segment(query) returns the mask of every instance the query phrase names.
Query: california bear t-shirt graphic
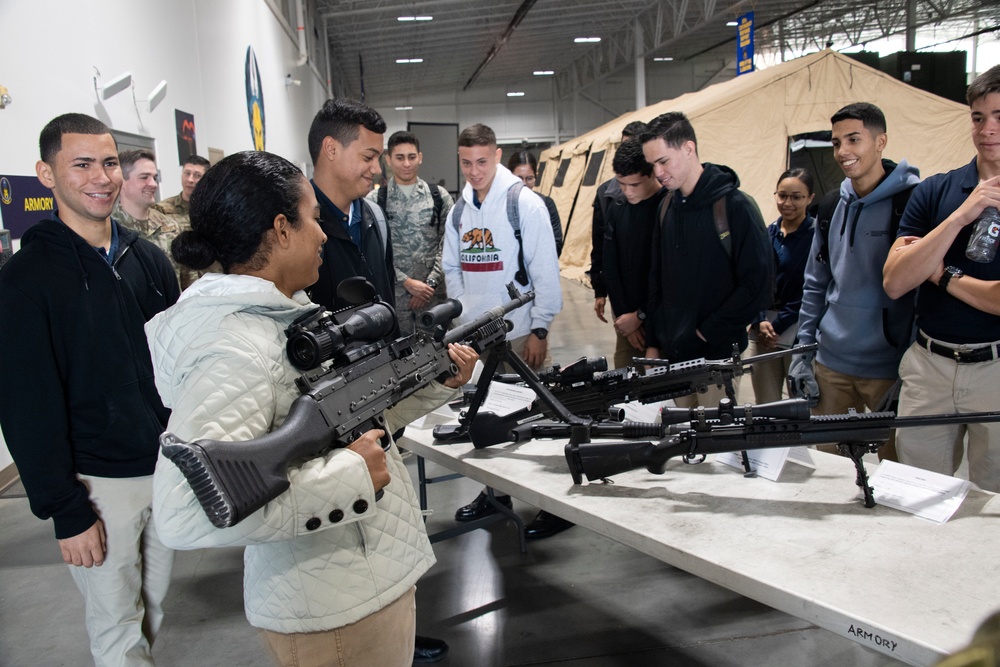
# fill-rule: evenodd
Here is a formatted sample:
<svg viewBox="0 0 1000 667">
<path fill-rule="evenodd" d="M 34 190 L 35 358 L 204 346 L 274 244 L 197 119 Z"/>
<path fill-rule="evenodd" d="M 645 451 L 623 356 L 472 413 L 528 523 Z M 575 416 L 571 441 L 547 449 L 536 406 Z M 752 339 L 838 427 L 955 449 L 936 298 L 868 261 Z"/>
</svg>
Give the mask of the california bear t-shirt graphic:
<svg viewBox="0 0 1000 667">
<path fill-rule="evenodd" d="M 500 248 L 495 247 L 492 233 L 489 229 L 485 228 L 473 228 L 462 236 L 463 249 L 460 256 L 462 270 L 476 272 L 503 271 L 503 263 L 500 256 Z"/>
</svg>

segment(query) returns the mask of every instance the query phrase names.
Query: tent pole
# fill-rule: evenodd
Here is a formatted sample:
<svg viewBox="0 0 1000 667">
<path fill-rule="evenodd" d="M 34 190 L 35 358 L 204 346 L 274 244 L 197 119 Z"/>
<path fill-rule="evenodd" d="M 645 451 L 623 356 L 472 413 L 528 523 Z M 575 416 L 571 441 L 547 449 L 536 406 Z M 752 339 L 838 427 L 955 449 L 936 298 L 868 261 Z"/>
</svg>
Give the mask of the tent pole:
<svg viewBox="0 0 1000 667">
<path fill-rule="evenodd" d="M 635 72 L 636 110 L 641 109 L 647 106 L 646 97 L 646 87 L 645 64 L 643 55 L 645 50 L 643 31 L 640 23 L 637 18 L 634 23 L 635 47 Z"/>
</svg>

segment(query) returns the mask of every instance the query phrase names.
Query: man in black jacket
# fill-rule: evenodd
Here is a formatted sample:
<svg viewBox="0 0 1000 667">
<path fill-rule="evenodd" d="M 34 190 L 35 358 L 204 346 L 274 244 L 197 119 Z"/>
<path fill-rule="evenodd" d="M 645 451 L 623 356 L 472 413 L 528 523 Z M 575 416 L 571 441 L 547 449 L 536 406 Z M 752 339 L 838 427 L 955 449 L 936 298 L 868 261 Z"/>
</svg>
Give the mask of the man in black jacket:
<svg viewBox="0 0 1000 667">
<path fill-rule="evenodd" d="M 593 204 L 591 266 L 588 272 L 595 295 L 595 312 L 598 318 L 606 322 L 605 311 L 607 296 L 607 290 L 604 283 L 603 266 L 603 240 L 605 236 L 605 219 L 611 205 L 621 193 L 617 178 L 611 178 L 598 186 Z M 640 121 L 634 121 L 627 124 L 622 130 L 621 141 L 624 142 L 630 139 L 637 139 L 646 128 L 646 124 Z"/>
<path fill-rule="evenodd" d="M 632 357 L 645 354 L 644 323 L 648 306 L 648 287 L 651 259 L 651 241 L 659 207 L 667 192 L 653 175 L 652 167 L 645 159 L 642 146 L 636 138 L 620 144 L 613 159 L 613 167 L 620 192 L 608 209 L 603 240 L 603 274 L 606 291 L 611 303 L 617 340 L 614 356 L 615 367 L 630 366 Z M 604 310 L 604 297 L 598 297 L 595 309 Z"/>
<path fill-rule="evenodd" d="M 321 225 L 328 239 L 324 247 L 324 258 L 318 282 L 309 289 L 313 301 L 329 309 L 340 308 L 350 304 L 336 297 L 336 290 L 341 281 L 349 277 L 361 276 L 371 282 L 379 296 L 390 305 L 395 305 L 395 275 L 390 234 L 381 209 L 364 198 L 371 191 L 373 178 L 381 173 L 379 157 L 383 151 L 383 136 L 386 129 L 385 121 L 377 111 L 357 101 L 346 99 L 327 100 L 312 122 L 308 138 L 309 148 L 314 167 L 313 185 L 321 210 Z"/>
<path fill-rule="evenodd" d="M 693 127 L 683 113 L 671 112 L 656 117 L 641 136 L 644 154 L 660 183 L 670 191 L 653 235 L 648 316 L 646 323 L 647 358 L 665 358 L 675 363 L 700 358 L 717 359 L 732 356 L 734 343 L 741 351 L 747 347 L 747 327 L 771 299 L 773 260 L 764 224 L 756 204 L 739 189 L 739 177 L 728 167 L 700 162 Z M 680 406 L 712 405 L 725 395 L 723 389 L 714 387 L 707 393 L 674 400 Z"/>
<path fill-rule="evenodd" d="M 0 348 L 11 352 L 0 366 L 0 425 L 36 517 L 52 520 L 62 556 L 86 601 L 86 622 L 96 665 L 153 665 L 150 648 L 164 616 L 161 605 L 169 584 L 173 553 L 160 542 L 151 519 L 152 477 L 158 451 L 158 439 L 169 418 L 156 389 L 143 325 L 178 299 L 180 289 L 172 266 L 161 250 L 110 218 L 122 181 L 116 142 L 103 122 L 81 114 L 68 114 L 52 120 L 40 134 L 41 159 L 35 167 L 39 180 L 53 191 L 56 207 L 54 218 L 37 223 L 24 234 L 21 247 L 0 272 Z"/>
<path fill-rule="evenodd" d="M 329 309 L 340 308 L 351 304 L 337 297 L 337 286 L 346 278 L 357 276 L 366 278 L 385 302 L 395 306 L 395 275 L 390 232 L 383 213 L 377 204 L 366 199 L 374 177 L 381 174 L 379 159 L 384 147 L 385 121 L 375 109 L 354 99 L 327 100 L 312 122 L 308 137 L 308 144 L 314 167 L 313 187 L 320 206 L 322 227 L 327 239 L 318 282 L 309 289 L 311 300 Z M 414 664 L 435 662 L 443 658 L 450 647 L 440 639 L 416 636 Z M 399 327 L 387 337 L 391 340 L 399 336 Z"/>
</svg>

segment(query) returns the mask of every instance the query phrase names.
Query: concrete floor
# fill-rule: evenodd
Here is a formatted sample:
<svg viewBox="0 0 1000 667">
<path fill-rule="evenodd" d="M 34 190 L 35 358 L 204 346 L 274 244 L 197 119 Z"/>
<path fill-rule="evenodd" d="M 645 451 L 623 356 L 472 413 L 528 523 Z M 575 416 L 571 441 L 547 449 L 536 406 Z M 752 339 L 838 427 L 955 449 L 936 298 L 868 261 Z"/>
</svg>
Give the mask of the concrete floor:
<svg viewBox="0 0 1000 667">
<path fill-rule="evenodd" d="M 556 665 L 567 667 L 658 665 L 682 667 L 737 666 L 870 667 L 902 664 L 827 631 L 716 586 L 577 526 L 548 540 L 529 542 L 528 554 L 520 555 L 513 524 L 503 522 L 435 545 L 438 563 L 418 584 L 418 633 L 446 639 L 452 647 L 442 666 L 487 666 Z M 80 667 L 91 664 L 82 616 L 83 603 L 62 561 L 49 523 L 36 520 L 15 487 L 0 496 L 0 667 Z M 153 652 L 160 666 L 218 666 L 265 667 L 270 664 L 242 612 L 242 551 L 231 548 L 178 553 L 166 609 L 166 620 Z M 551 334 L 553 360 L 564 364 L 581 355 L 612 354 L 613 331 L 594 317 L 591 291 L 563 280 L 564 308 Z M 430 485 L 428 529 L 431 533 L 454 525 L 453 510 L 473 499 L 482 487 L 469 479 Z M 515 510 L 528 522 L 536 510 L 515 500 Z M 429 463 L 429 475 L 447 472 Z M 747 381 L 740 396 L 753 395 Z M 416 479 L 415 460 L 406 461 Z"/>
</svg>

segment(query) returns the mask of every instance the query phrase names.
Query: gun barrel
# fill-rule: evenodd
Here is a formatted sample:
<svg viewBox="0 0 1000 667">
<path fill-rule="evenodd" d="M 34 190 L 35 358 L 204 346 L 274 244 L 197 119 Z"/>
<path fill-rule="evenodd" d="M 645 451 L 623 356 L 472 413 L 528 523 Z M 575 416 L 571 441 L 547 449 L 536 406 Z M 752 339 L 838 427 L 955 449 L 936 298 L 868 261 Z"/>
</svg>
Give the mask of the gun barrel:
<svg viewBox="0 0 1000 667">
<path fill-rule="evenodd" d="M 791 348 L 778 350 L 771 352 L 757 355 L 743 359 L 743 364 L 753 364 L 759 362 L 807 352 L 814 351 L 818 348 L 818 344 L 812 343 L 810 344 L 803 344 L 797 345 Z"/>
<path fill-rule="evenodd" d="M 533 290 L 515 297 L 511 300 L 484 313 L 473 321 L 455 328 L 445 334 L 443 343 L 447 344 L 460 342 L 467 339 L 478 329 L 495 320 L 500 319 L 506 314 L 534 300 L 535 296 Z"/>
</svg>

